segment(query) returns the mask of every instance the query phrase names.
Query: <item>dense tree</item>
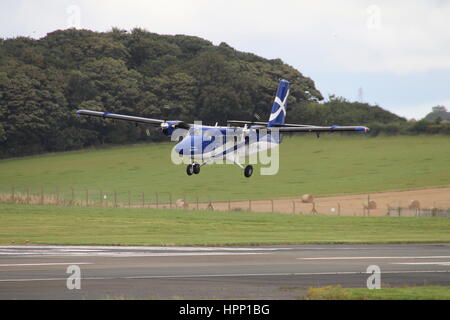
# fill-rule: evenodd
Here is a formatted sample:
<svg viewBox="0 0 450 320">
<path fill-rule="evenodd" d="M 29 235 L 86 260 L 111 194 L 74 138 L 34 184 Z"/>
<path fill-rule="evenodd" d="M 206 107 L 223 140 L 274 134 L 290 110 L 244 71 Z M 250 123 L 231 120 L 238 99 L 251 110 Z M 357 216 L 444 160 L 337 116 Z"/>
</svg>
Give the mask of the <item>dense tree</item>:
<svg viewBox="0 0 450 320">
<path fill-rule="evenodd" d="M 404 120 L 376 106 L 349 102 L 344 99 L 333 97 L 327 103 L 318 103 L 324 99 L 311 79 L 304 76 L 297 70 L 278 59 L 268 60 L 253 54 L 240 52 L 223 42 L 217 46 L 201 38 L 181 35 L 171 36 L 160 35 L 136 28 L 129 32 L 115 28 L 109 32 L 99 33 L 87 30 L 74 30 L 56 31 L 39 40 L 23 37 L 11 39 L 0 39 L 0 157 L 15 156 L 43 152 L 74 149 L 106 143 L 124 143 L 141 140 L 162 140 L 162 135 L 146 135 L 146 126 L 135 126 L 125 123 L 114 123 L 77 116 L 74 111 L 81 108 L 188 121 L 201 120 L 208 124 L 225 124 L 227 119 L 255 120 L 255 114 L 263 120 L 267 118 L 279 78 L 288 79 L 291 83 L 288 120 L 316 124 L 345 124 L 377 122 L 382 123 Z"/>
<path fill-rule="evenodd" d="M 324 125 L 342 125 L 365 124 L 372 122 L 388 123 L 397 122 L 406 122 L 406 119 L 400 117 L 383 109 L 380 107 L 358 102 L 351 102 L 342 97 L 338 97 L 331 95 L 328 101 L 324 103 L 313 102 L 309 101 L 294 104 L 290 108 L 290 116 L 289 121 L 302 122 L 309 124 Z"/>
<path fill-rule="evenodd" d="M 424 120 L 434 121 L 438 123 L 439 123 L 444 120 L 445 121 L 450 121 L 450 112 L 447 111 L 446 107 L 441 105 L 436 105 L 438 106 L 433 107 L 431 112 L 425 116 Z"/>
</svg>

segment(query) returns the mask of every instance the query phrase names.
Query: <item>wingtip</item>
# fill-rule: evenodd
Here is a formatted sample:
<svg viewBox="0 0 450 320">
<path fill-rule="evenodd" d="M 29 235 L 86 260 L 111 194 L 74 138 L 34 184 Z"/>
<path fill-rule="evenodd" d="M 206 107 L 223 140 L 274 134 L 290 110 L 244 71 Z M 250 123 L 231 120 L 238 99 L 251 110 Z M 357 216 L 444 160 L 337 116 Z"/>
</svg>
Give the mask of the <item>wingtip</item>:
<svg viewBox="0 0 450 320">
<path fill-rule="evenodd" d="M 355 130 L 357 131 L 361 131 L 368 132 L 370 129 L 368 127 L 362 126 L 358 126 L 360 127 L 356 127 Z"/>
</svg>

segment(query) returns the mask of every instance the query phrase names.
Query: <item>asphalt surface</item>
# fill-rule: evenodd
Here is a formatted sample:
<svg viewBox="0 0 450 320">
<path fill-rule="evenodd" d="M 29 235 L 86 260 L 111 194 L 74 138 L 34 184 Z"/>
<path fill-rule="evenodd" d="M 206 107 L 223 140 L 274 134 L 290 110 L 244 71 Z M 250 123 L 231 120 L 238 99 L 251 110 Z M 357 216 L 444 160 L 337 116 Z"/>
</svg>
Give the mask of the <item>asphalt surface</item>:
<svg viewBox="0 0 450 320">
<path fill-rule="evenodd" d="M 450 285 L 450 244 L 399 244 L 393 245 L 310 245 L 255 247 L 120 247 L 98 246 L 0 246 L 0 299 L 120 299 L 124 298 L 153 299 L 299 299 L 310 286 L 340 285 L 346 287 L 366 287 L 368 277 L 372 274 L 367 272 L 367 268 L 372 265 L 379 266 L 381 273 L 381 287 L 396 286 Z M 80 269 L 80 282 L 75 279 L 74 267 L 68 268 L 74 265 Z M 72 287 L 80 283 L 80 288 L 68 289 Z"/>
</svg>

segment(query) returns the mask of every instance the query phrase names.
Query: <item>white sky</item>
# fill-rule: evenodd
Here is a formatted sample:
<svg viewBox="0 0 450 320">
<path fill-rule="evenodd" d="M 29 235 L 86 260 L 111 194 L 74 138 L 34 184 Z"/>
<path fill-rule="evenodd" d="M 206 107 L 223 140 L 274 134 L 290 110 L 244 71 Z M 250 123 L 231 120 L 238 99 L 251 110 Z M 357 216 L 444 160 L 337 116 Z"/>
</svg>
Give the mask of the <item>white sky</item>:
<svg viewBox="0 0 450 320">
<path fill-rule="evenodd" d="M 282 1 L 256 0 L 134 0 L 123 1 L 115 0 L 79 1 L 69 0 L 1 0 L 0 5 L 0 37 L 7 38 L 21 35 L 39 38 L 52 31 L 73 26 L 98 31 L 109 31 L 113 26 L 129 30 L 137 26 L 160 34 L 184 34 L 200 36 L 217 44 L 223 41 L 239 50 L 255 53 L 266 58 L 280 58 L 314 80 L 318 89 L 326 96 L 332 93 L 343 96 L 350 100 L 358 100 L 358 89 L 362 87 L 364 101 L 379 104 L 383 107 L 407 118 L 420 118 L 427 114 L 435 104 L 443 104 L 450 110 L 450 0 L 418 0 L 414 1 L 358 0 L 335 1 L 331 0 L 304 1 L 286 0 Z"/>
</svg>

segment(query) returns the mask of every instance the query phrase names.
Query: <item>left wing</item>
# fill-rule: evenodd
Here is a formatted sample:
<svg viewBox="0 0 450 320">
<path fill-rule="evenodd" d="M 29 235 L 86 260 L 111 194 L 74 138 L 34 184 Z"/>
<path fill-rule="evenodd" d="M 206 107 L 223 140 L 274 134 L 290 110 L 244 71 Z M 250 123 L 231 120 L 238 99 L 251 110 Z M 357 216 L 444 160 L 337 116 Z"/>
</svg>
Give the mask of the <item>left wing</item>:
<svg viewBox="0 0 450 320">
<path fill-rule="evenodd" d="M 266 129 L 269 131 L 290 132 L 323 132 L 346 131 L 360 131 L 365 132 L 369 131 L 369 128 L 362 126 L 317 126 L 306 124 L 281 124 L 275 125 L 271 127 L 267 127 L 268 122 L 248 121 L 234 120 L 230 120 L 226 123 L 234 125 L 247 125 L 252 126 L 255 130 L 262 129 Z"/>
<path fill-rule="evenodd" d="M 343 132 L 348 131 L 353 132 L 351 131 L 362 132 L 368 132 L 370 128 L 363 126 L 309 126 L 293 127 L 270 127 L 264 128 L 268 131 L 289 132 L 319 132 L 317 133 L 324 132 Z"/>
</svg>

